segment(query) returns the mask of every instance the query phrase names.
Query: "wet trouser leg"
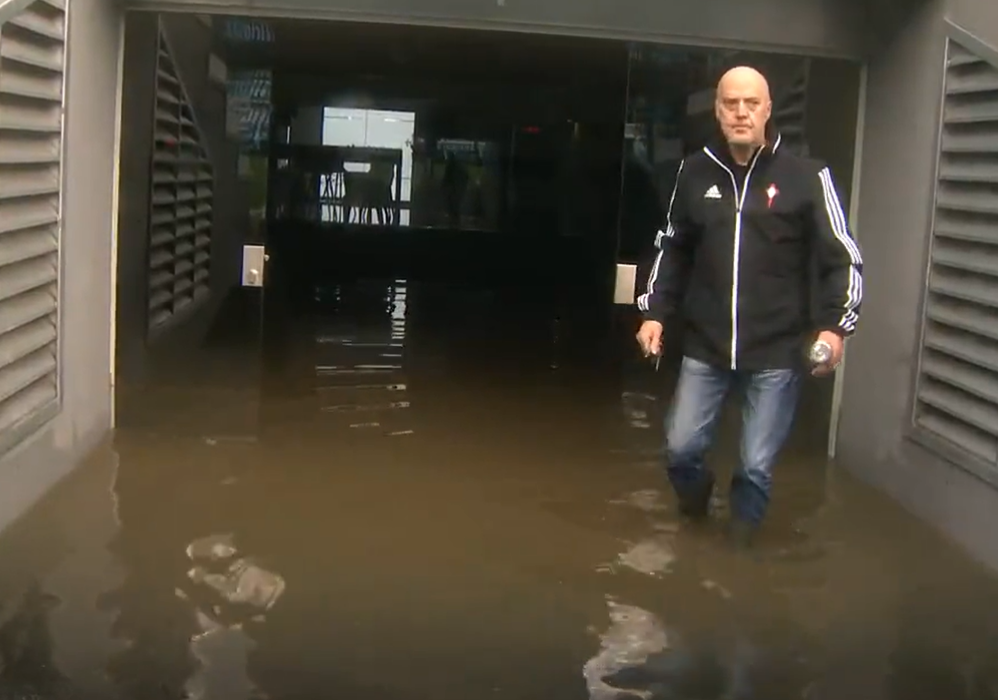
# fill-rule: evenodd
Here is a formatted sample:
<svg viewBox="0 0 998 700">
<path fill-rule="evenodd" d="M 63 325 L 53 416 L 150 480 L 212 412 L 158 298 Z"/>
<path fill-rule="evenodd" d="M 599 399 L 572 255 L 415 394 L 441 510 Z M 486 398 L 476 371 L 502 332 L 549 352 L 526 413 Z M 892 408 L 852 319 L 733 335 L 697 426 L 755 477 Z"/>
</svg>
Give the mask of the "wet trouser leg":
<svg viewBox="0 0 998 700">
<path fill-rule="evenodd" d="M 738 382 L 743 392 L 742 431 L 739 467 L 733 475 L 731 491 L 731 510 L 733 519 L 754 527 L 762 521 L 768 505 L 772 479 L 772 468 L 790 432 L 795 415 L 801 378 L 798 371 L 790 369 L 777 369 L 743 373 L 738 376 Z"/>
<path fill-rule="evenodd" d="M 683 514 L 694 517 L 706 515 L 715 478 L 704 466 L 704 455 L 712 443 L 718 418 L 734 374 L 726 368 L 718 368 L 684 356 L 676 391 L 666 426 L 666 441 L 667 473 L 679 500 L 680 509 Z"/>
</svg>

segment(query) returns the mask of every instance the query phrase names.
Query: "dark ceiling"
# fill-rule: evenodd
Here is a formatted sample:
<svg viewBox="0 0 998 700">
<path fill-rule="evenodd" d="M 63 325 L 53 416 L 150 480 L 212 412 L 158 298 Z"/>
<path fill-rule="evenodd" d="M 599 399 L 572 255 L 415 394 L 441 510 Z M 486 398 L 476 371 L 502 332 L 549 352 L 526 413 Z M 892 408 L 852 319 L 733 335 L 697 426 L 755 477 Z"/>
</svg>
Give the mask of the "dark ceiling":
<svg viewBox="0 0 998 700">
<path fill-rule="evenodd" d="M 582 77 L 597 82 L 626 74 L 627 48 L 622 42 L 550 35 L 436 28 L 398 25 L 320 22 L 276 19 L 267 21 L 274 42 L 227 42 L 230 64 L 255 64 L 289 71 L 340 76 L 408 75 L 425 77 L 431 75 L 438 80 L 459 80 L 498 74 L 509 80 L 536 81 L 542 78 L 551 82 Z"/>
</svg>

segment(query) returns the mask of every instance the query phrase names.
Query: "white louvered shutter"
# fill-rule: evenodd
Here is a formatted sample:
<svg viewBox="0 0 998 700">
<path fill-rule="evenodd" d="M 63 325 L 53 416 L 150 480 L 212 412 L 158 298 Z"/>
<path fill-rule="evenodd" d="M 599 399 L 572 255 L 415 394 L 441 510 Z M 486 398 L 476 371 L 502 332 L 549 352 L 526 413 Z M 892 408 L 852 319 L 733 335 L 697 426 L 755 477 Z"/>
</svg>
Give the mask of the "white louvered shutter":
<svg viewBox="0 0 998 700">
<path fill-rule="evenodd" d="M 936 198 L 915 407 L 915 425 L 992 469 L 998 469 L 998 68 L 951 40 L 948 45 Z"/>
<path fill-rule="evenodd" d="M 63 93 L 66 25 L 65 4 L 58 0 L 36 0 L 0 25 L 0 452 L 14 446 L 56 412 L 58 405 L 58 295 Z"/>
</svg>

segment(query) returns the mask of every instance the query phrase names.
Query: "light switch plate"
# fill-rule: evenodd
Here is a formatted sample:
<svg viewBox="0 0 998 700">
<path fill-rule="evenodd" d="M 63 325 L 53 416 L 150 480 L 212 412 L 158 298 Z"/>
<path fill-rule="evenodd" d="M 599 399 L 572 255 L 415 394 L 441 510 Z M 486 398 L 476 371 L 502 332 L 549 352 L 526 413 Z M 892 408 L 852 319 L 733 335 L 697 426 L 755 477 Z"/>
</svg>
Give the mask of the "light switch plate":
<svg viewBox="0 0 998 700">
<path fill-rule="evenodd" d="M 620 305 L 633 305 L 635 302 L 635 293 L 637 266 L 633 264 L 622 264 L 618 263 L 616 267 L 616 273 L 614 299 L 614 303 Z"/>
<path fill-rule="evenodd" d="M 264 245 L 244 245 L 243 249 L 242 270 L 241 278 L 243 287 L 262 287 L 264 283 L 266 252 Z"/>
</svg>

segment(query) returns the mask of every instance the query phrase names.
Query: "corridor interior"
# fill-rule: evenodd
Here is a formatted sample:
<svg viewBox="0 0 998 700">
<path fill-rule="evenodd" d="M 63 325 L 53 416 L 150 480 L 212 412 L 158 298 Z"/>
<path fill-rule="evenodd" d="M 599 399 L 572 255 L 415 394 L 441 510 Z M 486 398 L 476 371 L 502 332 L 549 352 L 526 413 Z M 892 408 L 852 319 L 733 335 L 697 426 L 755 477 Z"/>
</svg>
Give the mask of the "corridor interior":
<svg viewBox="0 0 998 700">
<path fill-rule="evenodd" d="M 777 468 L 772 512 L 753 551 L 736 554 L 722 535 L 726 488 L 717 496 L 712 523 L 695 528 L 681 522 L 661 471 L 661 428 L 677 367 L 672 355 L 658 368 L 636 352 L 634 307 L 612 304 L 614 252 L 639 262 L 653 239 L 639 235 L 653 218 L 679 135 L 656 129 L 649 66 L 700 85 L 722 61 L 694 76 L 673 55 L 598 45 L 592 54 L 607 59 L 594 101 L 615 99 L 614 109 L 589 112 L 578 131 L 597 135 L 586 174 L 595 189 L 573 209 L 552 194 L 559 161 L 517 181 L 510 143 L 566 119 L 567 99 L 530 122 L 529 111 L 486 121 L 443 109 L 435 140 L 478 143 L 470 132 L 492 132 L 500 185 L 495 212 L 474 197 L 449 210 L 447 196 L 387 204 L 387 216 L 349 217 L 341 195 L 316 180 L 304 205 L 280 189 L 244 192 L 216 166 L 210 269 L 193 256 L 191 284 L 170 287 L 209 311 L 185 312 L 174 297 L 166 326 L 149 322 L 163 307 L 152 292 L 154 191 L 142 218 L 122 210 L 122 234 L 143 242 L 119 276 L 117 431 L 104 447 L 0 538 L 0 698 L 190 698 L 228 700 L 340 698 L 382 700 L 739 700 L 979 700 L 998 697 L 996 584 L 980 567 L 887 499 L 826 460 L 831 381 L 809 381 L 792 441 Z M 284 128 L 284 142 L 231 149 L 249 182 L 295 158 L 277 94 L 312 80 L 280 81 L 274 67 L 272 137 Z M 263 288 L 240 285 L 238 220 L 272 251 Z M 737 403 L 725 414 L 710 461 L 725 484 L 738 454 Z M 249 22 L 231 35 L 268 43 L 284 26 Z M 371 85 L 404 83 L 383 77 L 351 83 L 350 92 L 380 95 Z M 687 145 L 703 137 L 703 120 L 682 116 Z M 520 76 L 495 70 L 491 84 L 526 78 L 531 60 L 519 57 Z M 233 27 L 187 17 L 213 40 Z M 252 59 L 290 71 L 274 46 Z M 138 16 L 139 37 L 158 36 L 163 26 Z M 373 161 L 385 154 L 335 143 Z M 184 99 L 198 104 L 199 89 L 189 80 Z M 262 132 L 244 121 L 240 138 Z M 134 171 L 155 179 L 146 159 Z M 412 65 L 402 49 L 391 62 Z M 446 78 L 424 73 L 423 86 Z M 515 34 L 504 55 L 518 54 Z"/>
</svg>

